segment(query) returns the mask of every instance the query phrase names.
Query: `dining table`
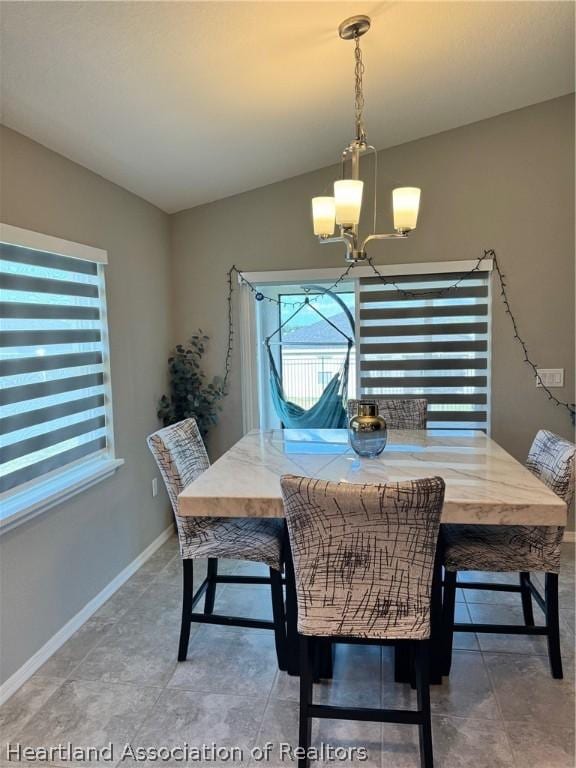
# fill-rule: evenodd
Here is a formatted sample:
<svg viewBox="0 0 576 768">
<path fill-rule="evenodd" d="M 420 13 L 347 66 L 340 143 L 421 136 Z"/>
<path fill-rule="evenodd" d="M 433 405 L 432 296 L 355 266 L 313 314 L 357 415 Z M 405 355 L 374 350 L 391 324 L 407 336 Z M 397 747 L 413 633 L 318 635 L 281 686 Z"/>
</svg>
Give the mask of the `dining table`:
<svg viewBox="0 0 576 768">
<path fill-rule="evenodd" d="M 385 450 L 376 458 L 360 458 L 351 447 L 346 429 L 275 429 L 250 431 L 178 495 L 178 507 L 180 516 L 256 518 L 284 518 L 280 478 L 287 473 L 321 480 L 360 484 L 380 484 L 436 476 L 443 477 L 446 487 L 441 520 L 443 524 L 484 525 L 566 526 L 567 505 L 524 466 L 482 431 L 462 429 L 388 430 Z M 289 653 L 288 674 L 298 674 L 297 599 L 289 540 L 287 534 L 285 563 L 287 632 Z M 437 555 L 432 585 L 431 606 L 431 682 L 441 683 L 440 666 L 442 577 L 441 558 Z M 408 660 L 399 643 L 396 647 L 395 677 L 399 682 L 409 679 Z M 331 676 L 332 648 L 324 653 L 319 676 Z"/>
</svg>

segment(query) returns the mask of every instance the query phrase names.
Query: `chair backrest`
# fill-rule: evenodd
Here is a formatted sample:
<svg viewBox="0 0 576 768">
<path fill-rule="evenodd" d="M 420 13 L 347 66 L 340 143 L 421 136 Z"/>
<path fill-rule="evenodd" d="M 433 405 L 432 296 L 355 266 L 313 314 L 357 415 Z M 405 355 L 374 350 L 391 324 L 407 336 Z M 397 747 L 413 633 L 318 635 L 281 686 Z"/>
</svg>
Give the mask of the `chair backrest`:
<svg viewBox="0 0 576 768">
<path fill-rule="evenodd" d="M 574 497 L 576 445 L 565 439 L 547 430 L 540 430 L 534 439 L 527 458 L 526 465 L 530 471 L 534 474 L 570 506 Z"/>
<path fill-rule="evenodd" d="M 362 400 L 348 400 L 347 409 L 349 419 L 355 415 L 358 403 L 363 402 L 376 403 L 380 414 L 385 418 L 389 429 L 426 429 L 427 423 L 427 412 L 428 404 L 426 399 L 392 398 L 369 397 Z"/>
<path fill-rule="evenodd" d="M 438 477 L 381 485 L 360 485 L 322 481 L 288 474 L 280 479 L 294 565 L 298 602 L 298 630 L 304 635 L 396 639 L 424 639 L 429 637 L 431 585 L 445 488 L 444 481 Z"/>
<path fill-rule="evenodd" d="M 147 438 L 147 443 L 157 463 L 164 481 L 175 514 L 178 519 L 178 508 L 177 497 L 184 487 L 193 481 L 210 466 L 209 458 L 195 420 L 190 418 L 164 428 L 154 433 Z"/>
</svg>

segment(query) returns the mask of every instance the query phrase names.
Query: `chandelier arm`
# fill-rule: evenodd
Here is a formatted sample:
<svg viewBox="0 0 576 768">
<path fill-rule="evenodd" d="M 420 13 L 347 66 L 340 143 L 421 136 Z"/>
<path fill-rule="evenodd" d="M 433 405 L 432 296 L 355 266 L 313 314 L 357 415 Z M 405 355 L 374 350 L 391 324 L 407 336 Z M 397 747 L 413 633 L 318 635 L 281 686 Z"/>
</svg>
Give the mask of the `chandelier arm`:
<svg viewBox="0 0 576 768">
<path fill-rule="evenodd" d="M 364 240 L 362 244 L 361 250 L 364 252 L 368 243 L 374 241 L 378 240 L 401 239 L 405 239 L 409 236 L 407 232 L 394 232 L 396 233 L 378 234 L 374 234 L 367 236 Z"/>
<path fill-rule="evenodd" d="M 338 236 L 330 236 L 326 237 L 320 236 L 319 239 L 320 244 L 327 244 L 344 243 L 346 247 L 346 261 L 352 261 L 352 256 L 356 249 L 356 239 L 354 235 L 349 235 L 345 232 Z"/>
</svg>

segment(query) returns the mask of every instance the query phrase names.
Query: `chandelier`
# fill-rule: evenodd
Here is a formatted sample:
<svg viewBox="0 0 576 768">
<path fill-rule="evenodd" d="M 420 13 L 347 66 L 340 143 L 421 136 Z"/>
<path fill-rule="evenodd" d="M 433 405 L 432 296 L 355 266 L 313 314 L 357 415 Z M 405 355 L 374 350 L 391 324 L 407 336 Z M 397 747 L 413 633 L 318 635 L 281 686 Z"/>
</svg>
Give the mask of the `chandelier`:
<svg viewBox="0 0 576 768">
<path fill-rule="evenodd" d="M 341 179 L 334 182 L 334 193 L 332 197 L 322 196 L 312 198 L 313 228 L 321 243 L 344 243 L 346 247 L 346 261 L 351 262 L 366 260 L 366 247 L 368 243 L 377 240 L 406 238 L 416 226 L 420 197 L 420 188 L 404 187 L 394 189 L 392 193 L 394 225 L 394 234 L 376 234 L 377 188 L 377 150 L 368 144 L 363 115 L 364 102 L 363 87 L 364 66 L 359 38 L 369 30 L 371 21 L 367 15 L 357 15 L 344 20 L 339 27 L 339 36 L 345 40 L 354 40 L 355 46 L 355 138 L 343 151 L 341 161 Z M 373 153 L 374 160 L 373 233 L 360 240 L 358 229 L 360 219 L 364 183 L 360 178 L 360 160 L 369 153 Z M 335 224 L 339 225 L 339 234 L 334 234 Z"/>
</svg>

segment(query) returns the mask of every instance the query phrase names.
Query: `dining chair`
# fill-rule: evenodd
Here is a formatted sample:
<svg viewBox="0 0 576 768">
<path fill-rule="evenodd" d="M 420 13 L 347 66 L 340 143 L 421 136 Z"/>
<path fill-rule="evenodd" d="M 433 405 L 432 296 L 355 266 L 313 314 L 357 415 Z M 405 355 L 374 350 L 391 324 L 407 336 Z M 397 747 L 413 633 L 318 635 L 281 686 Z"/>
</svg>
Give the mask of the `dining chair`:
<svg viewBox="0 0 576 768">
<path fill-rule="evenodd" d="M 287 474 L 280 479 L 295 575 L 300 656 L 300 690 L 299 745 L 306 752 L 310 747 L 312 718 L 343 719 L 418 725 L 422 768 L 432 768 L 433 760 L 428 671 L 428 642 L 430 635 L 431 589 L 445 484 L 439 477 L 381 485 L 361 485 L 323 481 Z M 313 677 L 314 657 L 320 641 L 337 643 L 381 644 L 405 642 L 412 651 L 416 673 L 417 709 L 379 709 L 313 704 Z M 299 761 L 298 768 L 308 768 L 309 760 L 304 756 Z"/>
<path fill-rule="evenodd" d="M 163 477 L 175 517 L 183 566 L 183 602 L 178 661 L 186 661 L 191 623 L 195 622 L 273 630 L 279 667 L 284 670 L 286 663 L 286 636 L 282 573 L 283 567 L 282 557 L 284 530 L 282 520 L 249 519 L 181 516 L 178 510 L 178 494 L 210 466 L 209 458 L 195 420 L 190 418 L 160 430 L 149 436 L 147 442 Z M 213 614 L 217 584 L 269 584 L 271 588 L 273 621 L 269 621 Z M 218 575 L 218 557 L 265 563 L 269 568 L 269 577 Z M 207 558 L 207 575 L 195 593 L 193 587 L 193 562 L 194 558 Z M 193 609 L 204 593 L 205 597 L 203 613 L 193 613 Z"/>
<path fill-rule="evenodd" d="M 549 660 L 552 676 L 558 679 L 563 677 L 560 643 L 558 589 L 558 576 L 560 568 L 563 527 L 458 525 L 445 525 L 441 530 L 443 564 L 445 568 L 442 619 L 443 649 L 443 674 L 449 674 L 454 632 L 539 635 L 546 635 Z M 574 496 L 576 445 L 546 430 L 540 430 L 535 437 L 526 461 L 527 468 L 570 506 Z M 454 623 L 456 588 L 520 592 L 524 625 Z M 506 572 L 519 572 L 519 584 L 472 582 L 459 582 L 457 576 L 460 571 Z M 531 571 L 545 572 L 544 596 L 539 592 L 531 578 Z M 532 596 L 545 615 L 545 626 L 535 626 L 533 613 Z"/>
<path fill-rule="evenodd" d="M 375 403 L 378 407 L 379 414 L 385 418 L 388 429 L 426 429 L 428 403 L 426 399 L 420 398 L 416 399 L 404 398 L 368 397 L 362 400 L 354 399 L 348 400 L 347 405 L 348 419 L 356 415 L 358 404 L 362 402 Z"/>
</svg>

